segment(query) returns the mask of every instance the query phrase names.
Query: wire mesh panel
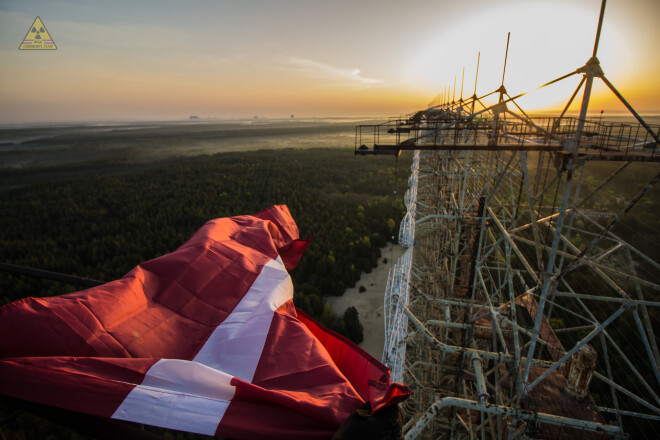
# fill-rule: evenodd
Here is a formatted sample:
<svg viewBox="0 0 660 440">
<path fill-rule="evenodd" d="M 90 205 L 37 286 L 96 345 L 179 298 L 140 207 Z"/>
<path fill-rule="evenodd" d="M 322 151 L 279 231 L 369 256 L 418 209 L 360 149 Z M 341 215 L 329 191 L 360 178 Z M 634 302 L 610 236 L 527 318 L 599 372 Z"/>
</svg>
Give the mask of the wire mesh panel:
<svg viewBox="0 0 660 440">
<path fill-rule="evenodd" d="M 405 339 L 407 335 L 407 317 L 402 309 L 408 306 L 410 274 L 413 248 L 409 248 L 394 266 L 390 270 L 384 300 L 384 316 L 386 333 L 382 360 L 391 370 L 392 381 L 402 382 L 406 351 Z"/>
</svg>

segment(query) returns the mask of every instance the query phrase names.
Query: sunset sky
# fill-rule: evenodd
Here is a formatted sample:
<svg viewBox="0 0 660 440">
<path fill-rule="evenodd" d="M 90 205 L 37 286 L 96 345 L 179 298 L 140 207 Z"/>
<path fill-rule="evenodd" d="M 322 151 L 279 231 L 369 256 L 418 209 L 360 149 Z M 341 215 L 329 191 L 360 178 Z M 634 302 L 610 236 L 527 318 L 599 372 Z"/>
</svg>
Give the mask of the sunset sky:
<svg viewBox="0 0 660 440">
<path fill-rule="evenodd" d="M 525 0 L 400 1 L 289 0 L 157 1 L 1 1 L 0 6 L 0 124 L 32 122 L 182 119 L 194 114 L 201 117 L 232 118 L 258 116 L 283 117 L 398 115 L 423 108 L 456 79 L 458 99 L 463 68 L 465 72 L 464 96 L 472 95 L 478 51 L 481 55 L 477 95 L 493 91 L 500 85 L 507 33 L 512 32 L 504 84 L 511 95 L 536 89 L 541 84 L 582 66 L 591 56 L 601 0 L 560 0 L 541 2 Z M 660 0 L 608 0 L 598 56 L 605 74 L 640 112 L 660 113 Z M 520 104 L 529 111 L 561 108 L 580 81 L 577 76 L 558 85 L 531 94 Z M 51 51 L 26 51 L 17 49 L 36 16 L 40 16 L 58 49 Z M 597 80 L 591 110 L 624 111 L 619 103 Z"/>
</svg>

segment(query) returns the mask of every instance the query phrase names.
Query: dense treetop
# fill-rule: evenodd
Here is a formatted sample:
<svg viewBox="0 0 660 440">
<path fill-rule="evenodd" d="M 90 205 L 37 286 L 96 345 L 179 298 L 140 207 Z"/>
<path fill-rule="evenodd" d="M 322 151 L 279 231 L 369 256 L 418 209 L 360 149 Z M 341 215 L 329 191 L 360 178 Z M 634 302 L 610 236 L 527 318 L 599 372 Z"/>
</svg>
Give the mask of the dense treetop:
<svg viewBox="0 0 660 440">
<path fill-rule="evenodd" d="M 122 168 L 122 173 L 28 185 L 0 192 L 0 206 L 4 214 L 0 219 L 0 261 L 106 281 L 121 277 L 139 263 L 173 251 L 193 234 L 203 223 L 213 218 L 254 213 L 274 204 L 287 204 L 298 225 L 302 238 L 312 237 L 312 242 L 292 276 L 295 284 L 295 301 L 300 308 L 337 330 L 343 331 L 343 322 L 324 311 L 324 296 L 341 294 L 358 279 L 361 272 L 375 266 L 382 246 L 395 235 L 404 210 L 401 200 L 393 197 L 394 176 L 392 159 L 355 157 L 346 150 L 333 149 L 285 150 L 220 154 L 182 159 L 144 170 L 139 168 Z M 78 289 L 77 287 L 20 276 L 0 273 L 0 296 L 3 304 L 26 296 L 50 296 Z"/>
</svg>

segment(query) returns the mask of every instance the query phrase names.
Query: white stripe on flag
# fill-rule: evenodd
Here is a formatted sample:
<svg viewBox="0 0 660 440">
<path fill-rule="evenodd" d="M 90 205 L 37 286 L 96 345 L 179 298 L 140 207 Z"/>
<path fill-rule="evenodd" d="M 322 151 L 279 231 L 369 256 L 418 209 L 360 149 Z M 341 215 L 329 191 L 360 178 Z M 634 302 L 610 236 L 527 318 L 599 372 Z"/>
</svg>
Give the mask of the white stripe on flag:
<svg viewBox="0 0 660 440">
<path fill-rule="evenodd" d="M 230 384 L 231 376 L 198 363 L 183 360 L 169 359 L 161 359 L 149 369 L 142 383 L 133 389 L 113 415 L 112 418 L 202 434 L 213 435 L 235 391 L 235 387 Z"/>
<path fill-rule="evenodd" d="M 193 361 L 162 359 L 152 366 L 146 374 L 143 382 L 132 390 L 113 415 L 112 418 L 148 424 L 168 428 L 209 435 L 214 434 L 236 389 L 230 383 L 232 375 L 248 382 L 252 380 L 266 340 L 274 312 L 294 295 L 292 282 L 280 258 L 266 264 L 249 290 L 232 312 L 213 332 Z"/>
<path fill-rule="evenodd" d="M 273 316 L 273 312 L 288 300 L 292 298 L 293 288 L 291 280 L 279 257 L 277 261 L 272 260 L 266 265 L 245 296 L 228 317 L 218 326 L 197 355 L 194 360 L 229 374 L 245 381 L 251 382 L 264 346 L 266 338 Z"/>
</svg>

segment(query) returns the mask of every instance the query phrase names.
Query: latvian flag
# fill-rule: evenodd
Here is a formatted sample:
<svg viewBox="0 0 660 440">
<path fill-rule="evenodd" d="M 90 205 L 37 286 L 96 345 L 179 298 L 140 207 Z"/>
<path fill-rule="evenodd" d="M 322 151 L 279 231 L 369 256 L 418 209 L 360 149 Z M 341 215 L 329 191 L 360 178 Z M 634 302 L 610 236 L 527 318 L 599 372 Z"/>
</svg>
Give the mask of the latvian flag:
<svg viewBox="0 0 660 440">
<path fill-rule="evenodd" d="M 298 240 L 298 229 L 286 206 L 275 206 L 256 214 L 209 221 L 175 252 L 141 264 L 119 280 L 76 293 L 50 298 L 28 298 L 0 307 L 0 394 L 75 412 L 203 434 L 237 438 L 329 439 L 352 412 L 368 401 L 374 410 L 403 401 L 410 393 L 405 385 L 391 383 L 388 369 L 357 346 L 321 326 L 299 311 L 292 303 L 293 286 L 287 271 L 296 265 L 308 243 Z"/>
</svg>

